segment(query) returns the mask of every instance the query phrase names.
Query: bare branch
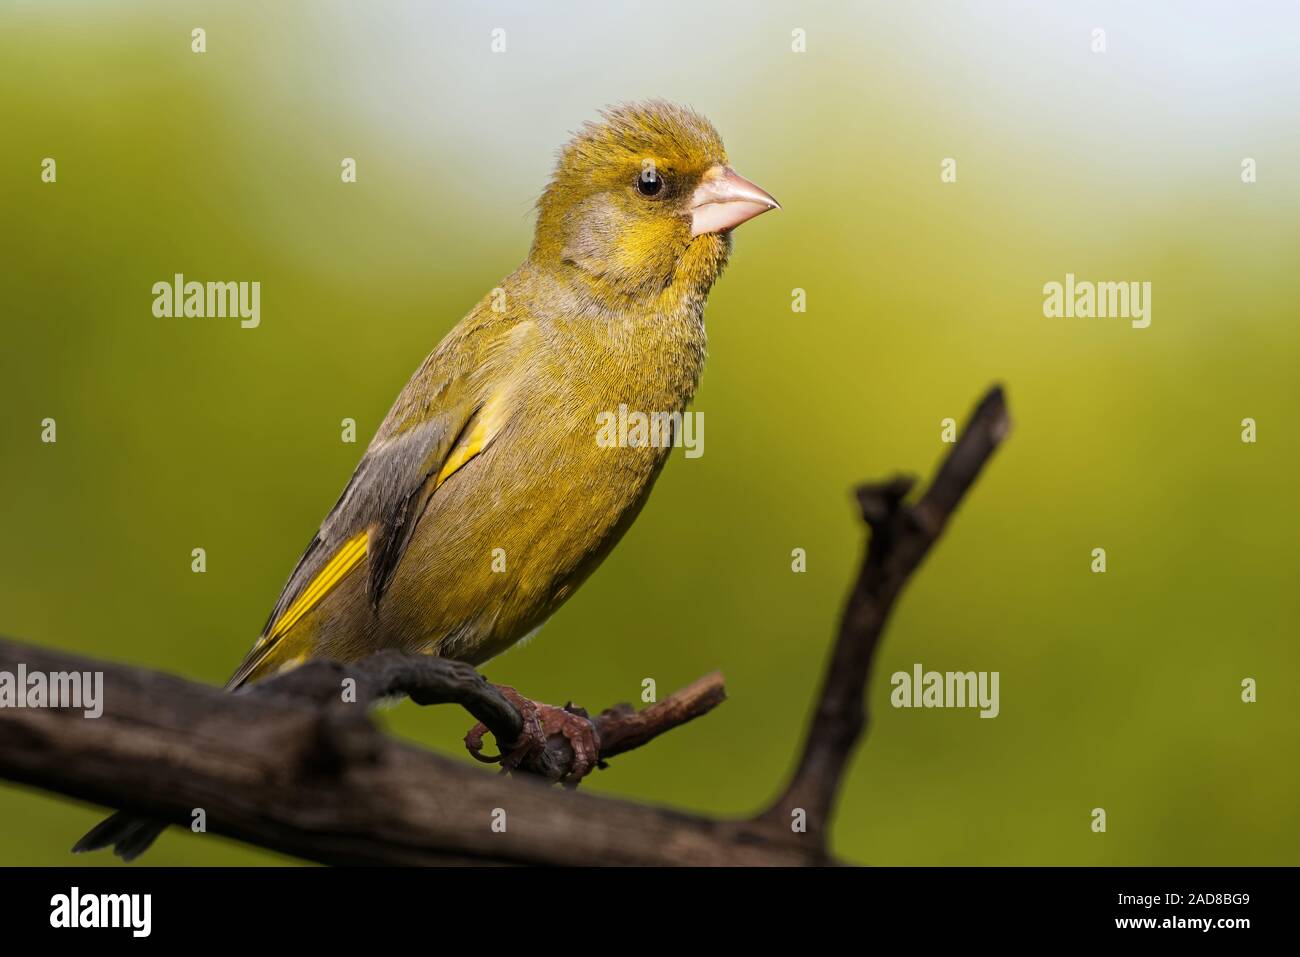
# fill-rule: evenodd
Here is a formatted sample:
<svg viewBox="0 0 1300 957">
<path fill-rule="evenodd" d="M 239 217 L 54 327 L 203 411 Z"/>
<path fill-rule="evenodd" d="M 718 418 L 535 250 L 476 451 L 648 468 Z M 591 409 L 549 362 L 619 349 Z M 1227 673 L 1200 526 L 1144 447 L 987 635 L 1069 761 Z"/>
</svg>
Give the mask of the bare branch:
<svg viewBox="0 0 1300 957">
<path fill-rule="evenodd" d="M 245 689 L 243 694 L 291 696 L 326 706 L 339 702 L 342 683 L 349 678 L 356 682 L 353 702 L 365 705 L 393 695 L 406 695 L 419 705 L 452 703 L 459 704 L 492 732 L 503 749 L 510 750 L 521 738 L 524 720 L 517 707 L 470 665 L 452 660 L 387 650 L 350 664 L 313 660 L 298 668 Z M 624 703 L 589 719 L 595 730 L 602 761 L 642 746 L 663 733 L 704 714 L 726 699 L 723 675 L 715 672 L 639 712 Z M 569 743 L 561 735 L 551 735 L 545 752 L 531 757 L 517 769 L 554 781 L 562 778 L 572 767 L 574 756 Z"/>
<path fill-rule="evenodd" d="M 821 851 L 808 842 L 743 821 L 721 821 L 553 788 L 528 776 L 509 778 L 390 739 L 369 722 L 364 706 L 337 703 L 338 684 L 309 676 L 274 693 L 234 694 L 172 676 L 0 640 L 0 671 L 103 671 L 105 704 L 101 718 L 85 718 L 81 709 L 0 708 L 0 776 L 189 827 L 193 809 L 204 808 L 209 830 L 278 851 L 325 863 L 405 864 L 488 863 L 585 864 L 821 864 Z M 632 719 L 624 713 L 610 727 L 615 750 L 623 751 L 720 700 L 720 684 L 712 676 Z M 331 685 L 336 700 L 325 707 L 302 689 Z M 503 819 L 505 831 L 492 830 Z"/>
<path fill-rule="evenodd" d="M 602 758 L 609 757 L 640 747 L 665 731 L 690 721 L 710 711 L 726 698 L 722 674 L 715 672 L 701 678 L 685 688 L 641 711 L 636 711 L 626 704 L 608 710 L 595 719 Z"/>
<path fill-rule="evenodd" d="M 845 609 L 799 764 L 785 792 L 762 817 L 773 823 L 788 821 L 795 808 L 806 811 L 810 833 L 825 835 L 848 761 L 867 724 L 865 695 L 875 654 L 889 615 L 900 592 L 942 532 L 951 515 L 1011 427 L 1001 387 L 993 387 L 978 404 L 959 439 L 940 466 L 933 482 L 914 506 L 904 503 L 916 480 L 902 476 L 883 483 L 863 485 L 857 491 L 858 504 L 870 530 L 865 558 Z"/>
</svg>

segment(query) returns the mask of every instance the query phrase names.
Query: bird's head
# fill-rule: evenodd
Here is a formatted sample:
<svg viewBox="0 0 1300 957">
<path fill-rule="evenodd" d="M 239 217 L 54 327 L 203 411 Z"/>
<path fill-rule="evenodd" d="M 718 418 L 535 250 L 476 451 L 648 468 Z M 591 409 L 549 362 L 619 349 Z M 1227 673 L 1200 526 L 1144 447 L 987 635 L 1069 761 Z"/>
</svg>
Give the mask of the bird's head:
<svg viewBox="0 0 1300 957">
<path fill-rule="evenodd" d="M 779 205 L 773 197 L 731 170 L 720 137 L 708 120 L 693 111 L 661 101 L 623 105 L 602 112 L 602 121 L 588 124 L 562 149 L 553 178 L 539 201 L 537 230 L 531 255 L 535 262 L 567 271 L 604 298 L 706 292 L 724 266 L 730 247 L 730 229 Z"/>
</svg>

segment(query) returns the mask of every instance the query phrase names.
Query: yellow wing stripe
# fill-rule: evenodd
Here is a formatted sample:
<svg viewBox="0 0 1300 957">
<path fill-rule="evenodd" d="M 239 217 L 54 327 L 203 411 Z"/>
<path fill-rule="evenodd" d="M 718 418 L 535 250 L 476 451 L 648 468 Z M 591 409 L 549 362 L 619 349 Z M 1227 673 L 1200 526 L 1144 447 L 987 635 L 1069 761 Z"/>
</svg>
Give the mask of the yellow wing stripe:
<svg viewBox="0 0 1300 957">
<path fill-rule="evenodd" d="M 479 424 L 472 432 L 463 443 L 454 450 L 445 463 L 436 480 L 435 489 L 439 487 L 453 474 L 474 457 L 482 450 L 485 439 L 485 429 Z"/>
<path fill-rule="evenodd" d="M 457 471 L 483 451 L 501 428 L 505 413 L 506 401 L 499 393 L 488 400 L 477 415 L 468 435 L 464 439 L 448 456 L 436 479 L 434 489 L 438 488 Z"/>
<path fill-rule="evenodd" d="M 268 640 L 273 640 L 282 636 L 322 599 L 348 573 L 367 556 L 368 531 L 363 530 L 347 541 L 273 626 L 268 635 Z"/>
</svg>

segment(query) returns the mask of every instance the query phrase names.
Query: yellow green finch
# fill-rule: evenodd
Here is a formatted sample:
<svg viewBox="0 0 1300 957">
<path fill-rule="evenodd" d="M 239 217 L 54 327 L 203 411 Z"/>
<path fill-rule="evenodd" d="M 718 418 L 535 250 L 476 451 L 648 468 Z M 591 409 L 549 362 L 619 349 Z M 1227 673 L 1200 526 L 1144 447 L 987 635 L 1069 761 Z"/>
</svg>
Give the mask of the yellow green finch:
<svg viewBox="0 0 1300 957">
<path fill-rule="evenodd" d="M 641 510 L 670 450 L 666 443 L 614 446 L 595 440 L 599 417 L 623 406 L 648 413 L 683 413 L 697 386 L 705 359 L 704 303 L 731 250 L 730 229 L 778 205 L 771 196 L 733 171 L 714 126 L 692 110 L 657 101 L 611 108 L 581 130 L 562 150 L 553 177 L 539 200 L 535 238 L 527 258 L 461 320 L 421 364 L 394 402 L 334 508 L 327 515 L 282 591 L 261 636 L 229 682 L 232 689 L 318 657 L 347 662 L 389 648 L 482 663 L 540 627 L 607 555 Z M 127 859 L 143 851 L 163 826 L 118 814 L 87 835 L 77 849 L 113 845 Z"/>
</svg>

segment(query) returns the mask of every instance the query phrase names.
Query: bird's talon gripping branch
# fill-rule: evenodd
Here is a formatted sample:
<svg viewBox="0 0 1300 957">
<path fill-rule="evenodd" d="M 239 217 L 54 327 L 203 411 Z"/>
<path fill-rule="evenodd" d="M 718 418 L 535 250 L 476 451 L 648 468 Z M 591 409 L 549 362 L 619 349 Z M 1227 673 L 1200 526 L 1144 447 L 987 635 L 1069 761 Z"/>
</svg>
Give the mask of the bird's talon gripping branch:
<svg viewBox="0 0 1300 957">
<path fill-rule="evenodd" d="M 496 685 L 497 690 L 518 710 L 523 720 L 523 729 L 518 739 L 502 747 L 501 754 L 487 755 L 482 754 L 483 738 L 488 729 L 483 722 L 476 723 L 465 736 L 465 745 L 471 756 L 482 763 L 500 763 L 504 773 L 516 767 L 531 754 L 545 748 L 546 739 L 538 706 L 535 702 L 519 694 L 514 688 L 503 685 Z"/>
<path fill-rule="evenodd" d="M 599 744 L 594 726 L 585 709 L 574 706 L 570 701 L 563 709 L 542 705 L 543 730 L 546 735 L 559 734 L 565 738 L 573 753 L 573 764 L 567 776 L 561 780 L 568 787 L 573 788 L 599 763 Z"/>
<path fill-rule="evenodd" d="M 475 759 L 485 763 L 501 763 L 503 773 L 527 764 L 544 753 L 552 735 L 560 735 L 567 741 L 573 754 L 572 766 L 559 778 L 566 786 L 573 787 L 595 767 L 600 765 L 599 748 L 595 727 L 585 710 L 570 703 L 561 708 L 528 699 L 509 686 L 497 685 L 497 690 L 518 709 L 524 720 L 524 729 L 518 740 L 504 746 L 498 755 L 482 754 L 483 738 L 488 728 L 480 721 L 465 736 L 466 748 Z"/>
</svg>

